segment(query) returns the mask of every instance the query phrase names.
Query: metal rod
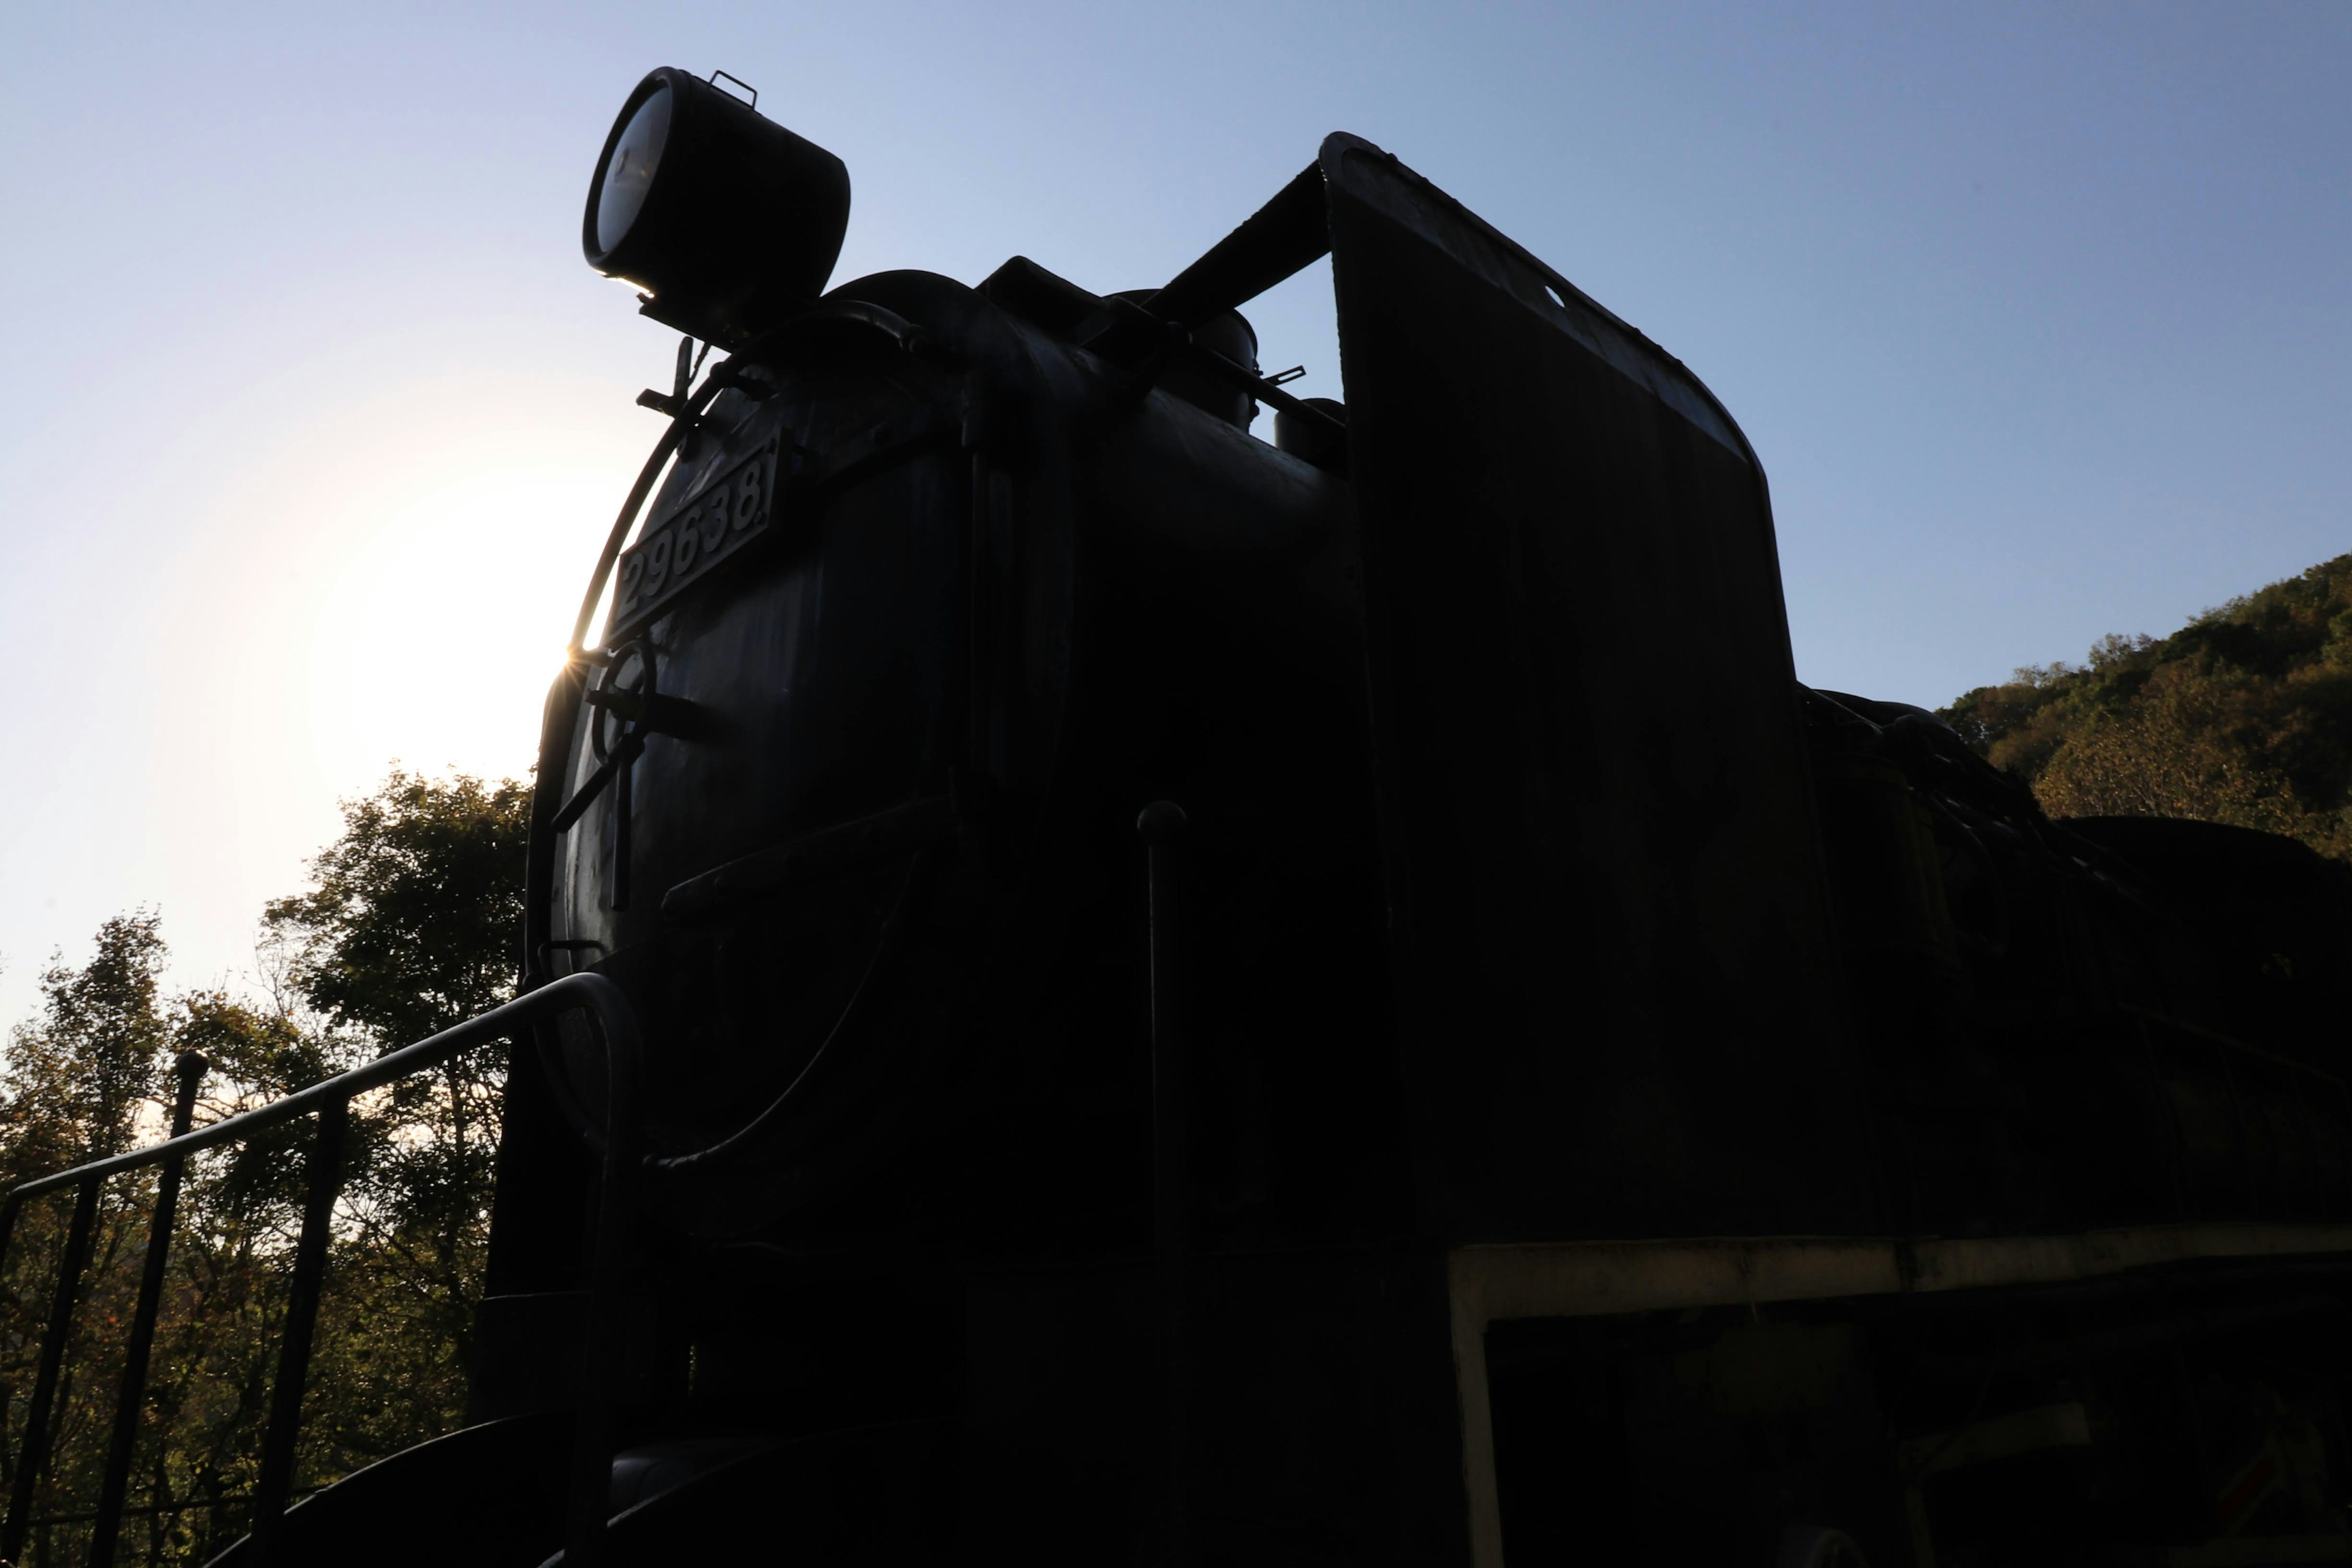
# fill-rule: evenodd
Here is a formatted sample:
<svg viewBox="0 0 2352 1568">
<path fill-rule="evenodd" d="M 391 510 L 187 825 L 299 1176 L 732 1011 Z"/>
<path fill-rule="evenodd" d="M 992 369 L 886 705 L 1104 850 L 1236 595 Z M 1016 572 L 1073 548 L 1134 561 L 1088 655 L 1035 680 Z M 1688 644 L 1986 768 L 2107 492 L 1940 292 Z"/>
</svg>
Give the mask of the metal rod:
<svg viewBox="0 0 2352 1568">
<path fill-rule="evenodd" d="M 539 1020 L 576 1007 L 596 1015 L 608 1042 L 625 1037 L 634 1050 L 636 1037 L 633 1015 L 617 985 L 601 975 L 583 973 L 563 977 L 468 1021 L 265 1106 L 189 1132 L 183 1137 L 86 1163 L 19 1184 L 10 1195 L 17 1202 L 66 1187 L 90 1177 L 102 1177 L 161 1163 L 176 1152 L 188 1153 L 247 1138 L 263 1130 L 299 1120 L 405 1077 L 475 1046 L 506 1038 Z"/>
<path fill-rule="evenodd" d="M 2352 1128 L 2352 1088 L 2340 1079 L 2334 1079 L 2337 1090 L 2338 1107 L 2342 1113 L 2342 1125 Z M 2352 1159 L 2347 1159 L 2342 1166 L 2343 1176 L 2347 1184 L 2347 1200 L 2352 1200 Z M 0 1235 L 0 1245 L 5 1245 L 5 1235 Z M 2339 1150 L 2345 1146 L 2339 1142 Z"/>
<path fill-rule="evenodd" d="M 0 1560 L 14 1563 L 22 1557 L 37 1483 L 47 1462 L 50 1418 L 79 1283 L 89 1259 L 102 1176 L 93 1172 L 81 1182 L 55 1286 L 49 1321 L 41 1349 L 36 1388 L 28 1415 L 5 1525 L 0 1528 Z"/>
<path fill-rule="evenodd" d="M 1190 344 L 1193 362 L 1206 368 L 1211 374 L 1238 390 L 1247 391 L 1257 400 L 1281 412 L 1324 428 L 1330 435 L 1344 437 L 1347 430 L 1345 423 L 1326 410 L 1313 406 L 1247 368 L 1211 350 Z"/>
<path fill-rule="evenodd" d="M 2305 1070 L 2296 1067 L 2289 1067 L 2287 1073 L 2296 1111 L 2296 1121 L 2301 1143 L 2312 1173 L 2312 1181 L 2318 1205 L 2318 1220 L 2325 1224 L 2330 1216 L 2327 1184 L 2323 1176 L 2325 1163 L 2321 1153 L 2319 1133 L 2309 1109 L 2304 1087 Z M 2284 1182 L 2283 1177 L 2280 1184 L 2284 1192 Z"/>
<path fill-rule="evenodd" d="M 601 1552 L 614 1423 L 612 1391 L 596 1357 L 616 1355 L 620 1339 L 618 1296 L 639 1165 L 636 1100 L 641 1046 L 633 1011 L 619 986 L 600 974 L 564 976 L 466 1022 L 261 1108 L 124 1154 L 99 1159 L 17 1185 L 0 1203 L 0 1258 L 23 1205 L 33 1197 L 80 1184 L 6 1521 L 0 1524 L 0 1563 L 19 1561 L 30 1528 L 32 1493 L 47 1452 L 47 1425 L 80 1274 L 87 1267 L 100 1184 L 108 1175 L 172 1161 L 316 1113 L 321 1118 L 288 1322 L 288 1339 L 273 1403 L 256 1526 L 257 1536 L 272 1532 L 287 1501 L 293 1439 L 331 1211 L 334 1165 L 348 1100 L 477 1046 L 508 1038 L 544 1018 L 577 1008 L 593 1015 L 604 1047 L 611 1093 L 605 1130 L 588 1140 L 605 1161 L 593 1265 L 588 1360 L 583 1366 L 579 1454 L 597 1458 L 577 1468 L 573 1514 L 593 1516 L 596 1528 L 574 1563 L 592 1563 Z M 283 1445 L 286 1456 L 273 1493 L 270 1458 Z M 301 1365 L 289 1364 L 299 1342 Z M 257 1557 L 266 1556 L 266 1542 L 256 1541 Z"/>
<path fill-rule="evenodd" d="M 1167 1409 L 1167 1499 L 1171 1560 L 1180 1564 L 1192 1561 L 1190 1465 L 1192 1453 L 1187 1144 L 1189 1136 L 1187 1065 L 1179 1005 L 1179 932 L 1176 908 L 1176 844 L 1188 821 L 1178 805 L 1162 799 L 1145 807 L 1136 824 L 1146 846 L 1151 1044 L 1154 1236 L 1162 1309 Z"/>
<path fill-rule="evenodd" d="M 688 398 L 683 411 L 676 416 L 656 446 L 625 500 L 604 545 L 576 620 L 569 648 L 575 656 L 584 646 L 588 628 L 622 545 L 669 456 L 690 433 L 696 417 L 727 385 L 719 374 L 721 366 Z"/>
<path fill-rule="evenodd" d="M 258 1479 L 251 1530 L 253 1560 L 265 1567 L 270 1561 L 292 1486 L 303 1399 L 336 1197 L 341 1184 L 343 1146 L 349 1121 L 347 1102 L 334 1101 L 321 1109 L 306 1170 L 306 1197 Z"/>
<path fill-rule="evenodd" d="M 598 1568 L 605 1555 L 613 1454 L 617 1444 L 619 1363 L 624 1357 L 622 1300 L 641 1163 L 638 1140 L 640 1047 L 632 1017 L 625 1007 L 601 1015 L 607 1071 L 604 1156 L 590 1256 L 588 1320 L 583 1345 L 566 1534 L 565 1568 Z"/>
<path fill-rule="evenodd" d="M 2260 1183 L 2253 1131 L 2231 1062 L 2229 1046 L 2217 1041 L 2212 1047 L 2227 1089 L 2240 1141 L 2246 1187 L 2245 1202 L 2250 1209 L 2258 1208 Z"/>
<path fill-rule="evenodd" d="M 612 842 L 612 860 L 610 908 L 616 911 L 628 910 L 630 900 L 630 880 L 633 852 L 634 784 L 635 751 L 629 746 L 630 737 L 624 739 L 616 753 L 620 765 L 614 778 L 614 822 Z"/>
<path fill-rule="evenodd" d="M 2171 1156 L 2168 1165 L 2177 1219 L 2186 1220 L 2191 1215 L 2190 1180 L 2186 1134 L 2170 1086 L 2157 1071 L 2155 1040 L 2145 1018 L 2134 1014 L 2129 1018 L 2139 1047 L 2137 1055 L 2152 1100 L 2162 1113 L 2171 1136 L 2167 1147 Z"/>
<path fill-rule="evenodd" d="M 968 683 L 966 758 L 974 778 L 989 777 L 988 710 L 992 697 L 990 601 L 992 573 L 990 552 L 991 465 L 984 447 L 977 443 L 985 437 L 984 425 L 977 411 L 967 418 L 968 439 L 973 440 L 970 464 L 971 504 L 966 616 Z"/>
<path fill-rule="evenodd" d="M 163 1163 L 132 1327 L 126 1351 L 112 1432 L 88 1561 L 90 1568 L 112 1568 L 145 1396 L 147 1372 L 166 1269 L 185 1156 L 178 1153 Z M 172 1139 L 185 1135 L 191 1124 L 195 1100 L 208 1062 L 200 1054 L 182 1053 L 175 1065 L 178 1084 L 170 1125 Z"/>
<path fill-rule="evenodd" d="M 603 789 L 625 765 L 625 758 L 615 755 L 605 759 L 583 782 L 580 789 L 556 811 L 551 824 L 551 830 L 557 834 L 568 830 L 589 807 Z"/>
</svg>

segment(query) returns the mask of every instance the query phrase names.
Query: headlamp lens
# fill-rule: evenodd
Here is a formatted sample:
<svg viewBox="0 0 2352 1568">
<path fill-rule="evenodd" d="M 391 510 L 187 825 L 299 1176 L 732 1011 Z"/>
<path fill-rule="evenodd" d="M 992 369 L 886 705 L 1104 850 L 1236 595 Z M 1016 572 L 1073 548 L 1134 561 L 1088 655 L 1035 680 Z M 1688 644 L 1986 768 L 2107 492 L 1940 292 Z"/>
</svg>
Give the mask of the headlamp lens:
<svg viewBox="0 0 2352 1568">
<path fill-rule="evenodd" d="M 592 268 L 637 289 L 642 311 L 651 319 L 738 353 L 775 324 L 807 309 L 821 295 L 841 247 L 850 204 L 849 177 L 840 159 L 759 114 L 740 99 L 685 71 L 665 67 L 647 74 L 625 100 L 602 144 L 579 221 L 583 257 Z"/>
<path fill-rule="evenodd" d="M 637 109 L 614 147 L 599 195 L 595 223 L 598 249 L 610 253 L 627 234 L 642 208 L 667 139 L 672 111 L 672 90 L 665 85 L 650 94 Z"/>
</svg>

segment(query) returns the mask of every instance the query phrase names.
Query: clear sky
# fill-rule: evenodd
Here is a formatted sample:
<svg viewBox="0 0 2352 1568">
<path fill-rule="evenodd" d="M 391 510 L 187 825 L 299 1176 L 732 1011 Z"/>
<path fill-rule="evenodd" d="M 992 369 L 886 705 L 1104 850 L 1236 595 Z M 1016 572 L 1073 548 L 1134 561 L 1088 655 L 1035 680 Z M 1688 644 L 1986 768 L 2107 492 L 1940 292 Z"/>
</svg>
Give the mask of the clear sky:
<svg viewBox="0 0 2352 1568">
<path fill-rule="evenodd" d="M 0 6 L 0 216 L 11 285 L 0 305 L 0 1024 L 25 1015 L 50 950 L 79 957 L 101 918 L 137 904 L 160 908 L 186 985 L 247 967 L 257 918 L 392 762 L 504 775 L 529 767 L 539 703 L 598 538 L 659 424 L 630 399 L 665 378 L 675 341 L 580 262 L 579 205 L 610 116 L 647 68 L 725 68 L 758 86 L 762 110 L 845 158 L 856 193 L 839 278 L 915 266 L 973 281 L 1018 251 L 1097 289 L 1160 283 L 1347 129 L 1391 150 L 1690 363 L 1744 424 L 1772 479 L 1800 675 L 1816 683 L 1931 704 L 2117 631 L 2165 632 L 2197 610 L 2351 548 L 2352 5 L 1632 5 L 858 4 L 39 5 Z M 1328 310 L 1305 278 L 1255 310 L 1271 364 L 1307 363 L 1303 391 L 1338 393 Z"/>
</svg>

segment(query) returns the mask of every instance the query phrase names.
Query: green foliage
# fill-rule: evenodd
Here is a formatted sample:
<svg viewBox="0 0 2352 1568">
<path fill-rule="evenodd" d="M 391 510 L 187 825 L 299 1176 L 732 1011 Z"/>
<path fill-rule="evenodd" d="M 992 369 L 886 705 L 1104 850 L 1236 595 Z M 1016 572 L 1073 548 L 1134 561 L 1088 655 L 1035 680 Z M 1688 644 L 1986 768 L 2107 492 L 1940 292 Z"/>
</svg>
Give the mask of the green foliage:
<svg viewBox="0 0 2352 1568">
<path fill-rule="evenodd" d="M 198 1124 L 251 1109 L 494 1005 L 509 994 L 520 903 L 527 789 L 458 776 L 439 782 L 395 772 L 374 795 L 344 805 L 345 834 L 313 860 L 314 887 L 269 905 L 265 930 L 279 965 L 274 995 L 246 999 L 210 990 L 166 998 L 158 984 L 166 952 L 156 916 L 140 911 L 104 923 L 88 964 L 53 963 L 43 978 L 43 1010 L 15 1031 L 0 1075 L 0 1178 L 13 1183 L 163 1135 L 176 1055 L 195 1050 L 208 1060 Z M 356 1102 L 310 1378 L 298 1486 L 316 1486 L 459 1424 L 467 1346 L 484 1258 L 501 1079 L 489 1052 Z M 243 1533 L 258 1459 L 300 1211 L 311 1128 L 305 1122 L 198 1156 L 184 1184 L 149 1380 L 149 1399 L 118 1562 L 202 1563 Z M 153 1172 L 109 1183 L 58 1396 L 55 1458 L 36 1502 L 36 1519 L 76 1515 L 94 1507 L 153 1204 Z M 15 1462 L 71 1202 L 69 1193 L 26 1205 L 0 1271 L 0 1458 Z M 86 1522 L 37 1530 L 27 1561 L 79 1563 L 87 1549 Z"/>
<path fill-rule="evenodd" d="M 43 1016 L 15 1029 L 0 1082 L 8 1099 L 0 1119 L 5 1136 L 5 1167 L 11 1183 L 64 1164 L 118 1152 L 128 1146 L 133 1114 L 152 1090 L 163 1064 L 167 1028 L 158 1006 L 157 984 L 165 952 L 155 914 L 141 911 L 110 920 L 100 927 L 90 963 L 78 971 L 55 961 L 42 976 Z"/>
<path fill-rule="evenodd" d="M 2207 612 L 2165 639 L 2108 636 L 2092 648 L 2086 664 L 2020 668 L 2009 682 L 1967 692 L 1941 713 L 1981 754 L 2025 777 L 2052 816 L 2125 815 L 2191 817 L 2289 834 L 2332 856 L 2352 856 L 2352 556 L 2347 554 Z"/>
<path fill-rule="evenodd" d="M 395 771 L 375 795 L 344 804 L 344 835 L 312 861 L 313 889 L 268 904 L 265 926 L 289 946 L 290 986 L 328 1021 L 381 1052 L 417 1041 L 496 1006 L 513 994 L 515 942 L 521 922 L 530 789 L 511 780 L 491 784 L 460 774 L 442 783 Z M 393 1341 L 448 1346 L 442 1362 L 379 1385 L 395 1405 L 462 1401 L 462 1360 L 484 1257 L 498 1121 L 499 1064 L 490 1053 L 478 1053 L 394 1086 L 354 1121 L 363 1152 L 349 1185 L 373 1246 L 344 1282 L 412 1326 Z M 349 1427 L 355 1443 L 386 1442 L 380 1421 Z M 380 1332 L 355 1341 L 377 1373 L 377 1346 L 390 1342 Z"/>
<path fill-rule="evenodd" d="M 389 1047 L 416 1041 L 494 1006 L 511 994 L 514 939 L 521 925 L 523 845 L 529 819 L 529 790 L 512 780 L 492 786 L 461 774 L 444 784 L 395 771 L 376 795 L 343 804 L 344 835 L 311 862 L 317 884 L 310 891 L 268 904 L 266 925 L 297 943 L 290 980 L 309 1003 L 339 1024 L 361 1029 Z"/>
</svg>

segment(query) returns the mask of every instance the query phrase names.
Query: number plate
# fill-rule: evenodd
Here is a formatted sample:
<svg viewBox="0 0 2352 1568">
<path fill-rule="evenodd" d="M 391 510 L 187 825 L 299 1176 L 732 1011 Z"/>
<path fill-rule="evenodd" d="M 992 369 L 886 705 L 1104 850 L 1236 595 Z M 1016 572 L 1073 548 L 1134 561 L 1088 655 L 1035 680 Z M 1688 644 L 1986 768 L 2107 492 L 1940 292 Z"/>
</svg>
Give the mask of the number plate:
<svg viewBox="0 0 2352 1568">
<path fill-rule="evenodd" d="M 620 559 L 615 600 L 604 645 L 614 647 L 647 624 L 730 559 L 768 532 L 773 510 L 780 440 L 772 437 L 696 497 L 654 522 Z"/>
</svg>

